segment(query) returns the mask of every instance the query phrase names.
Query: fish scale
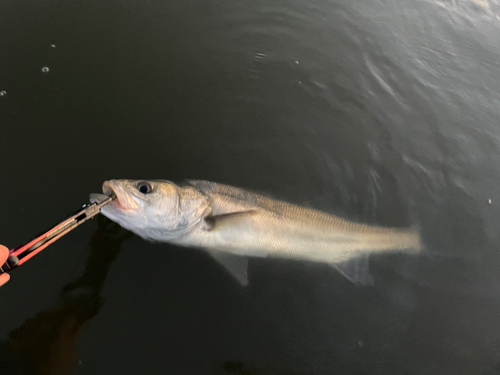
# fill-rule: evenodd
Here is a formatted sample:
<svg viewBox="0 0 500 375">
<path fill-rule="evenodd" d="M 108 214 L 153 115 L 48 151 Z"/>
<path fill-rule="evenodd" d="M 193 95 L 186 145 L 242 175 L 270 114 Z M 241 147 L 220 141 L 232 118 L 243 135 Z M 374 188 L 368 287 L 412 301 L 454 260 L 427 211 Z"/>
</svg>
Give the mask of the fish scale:
<svg viewBox="0 0 500 375">
<path fill-rule="evenodd" d="M 189 180 L 182 186 L 165 180 L 110 180 L 103 183 L 103 193 L 115 192 L 117 200 L 102 209 L 104 215 L 147 240 L 173 243 L 178 245 L 203 248 L 245 286 L 247 282 L 247 257 L 267 257 L 286 258 L 331 264 L 352 281 L 357 282 L 360 274 L 367 275 L 366 269 L 360 273 L 360 269 L 367 266 L 366 256 L 373 253 L 404 251 L 410 253 L 418 253 L 421 249 L 421 239 L 417 230 L 379 227 L 354 222 L 317 210 L 274 199 L 265 195 L 226 185 L 207 181 Z"/>
</svg>

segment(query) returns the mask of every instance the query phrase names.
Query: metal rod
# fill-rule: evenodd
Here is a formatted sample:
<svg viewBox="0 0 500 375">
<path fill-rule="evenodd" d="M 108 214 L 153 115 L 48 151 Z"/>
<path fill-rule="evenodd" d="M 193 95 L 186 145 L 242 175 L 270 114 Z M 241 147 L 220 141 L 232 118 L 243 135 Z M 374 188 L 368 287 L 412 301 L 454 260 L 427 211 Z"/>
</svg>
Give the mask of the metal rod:
<svg viewBox="0 0 500 375">
<path fill-rule="evenodd" d="M 85 205 L 83 209 L 72 215 L 68 218 L 35 238 L 24 244 L 16 247 L 10 250 L 10 255 L 6 263 L 0 267 L 0 273 L 9 272 L 13 269 L 23 264 L 37 254 L 59 239 L 85 222 L 97 215 L 105 205 L 116 199 L 116 195 L 112 194 L 103 201 Z"/>
</svg>

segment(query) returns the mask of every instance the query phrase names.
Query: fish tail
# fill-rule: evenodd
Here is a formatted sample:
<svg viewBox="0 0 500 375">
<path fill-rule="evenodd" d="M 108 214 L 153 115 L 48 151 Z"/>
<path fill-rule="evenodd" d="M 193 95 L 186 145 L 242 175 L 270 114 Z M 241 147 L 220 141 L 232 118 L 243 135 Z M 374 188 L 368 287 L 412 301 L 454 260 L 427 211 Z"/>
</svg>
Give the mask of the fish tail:
<svg viewBox="0 0 500 375">
<path fill-rule="evenodd" d="M 420 228 L 417 226 L 412 226 L 411 228 L 405 231 L 399 235 L 399 242 L 401 250 L 406 250 L 409 252 L 413 252 L 418 253 L 422 251 L 423 247 L 422 238 L 421 239 Z"/>
<path fill-rule="evenodd" d="M 411 235 L 414 248 L 419 252 L 421 252 L 423 249 L 423 244 L 421 235 L 419 230 L 415 230 Z"/>
<path fill-rule="evenodd" d="M 364 239 L 363 247 L 367 250 L 382 251 L 387 251 L 391 252 L 396 251 L 403 251 L 407 253 L 412 253 L 416 254 L 420 253 L 423 247 L 422 240 L 420 235 L 420 231 L 417 227 L 413 228 L 395 230 L 381 234 L 375 234 Z"/>
</svg>

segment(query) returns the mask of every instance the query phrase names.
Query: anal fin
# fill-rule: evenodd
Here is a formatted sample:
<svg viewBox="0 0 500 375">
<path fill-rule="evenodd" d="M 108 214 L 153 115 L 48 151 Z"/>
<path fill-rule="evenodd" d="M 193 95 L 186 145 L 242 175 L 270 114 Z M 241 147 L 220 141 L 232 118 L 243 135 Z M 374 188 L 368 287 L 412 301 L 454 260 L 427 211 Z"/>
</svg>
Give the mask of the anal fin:
<svg viewBox="0 0 500 375">
<path fill-rule="evenodd" d="M 374 282 L 373 278 L 369 272 L 369 262 L 368 255 L 362 255 L 362 256 L 340 263 L 332 263 L 332 266 L 343 276 L 356 285 L 363 286 L 373 286 Z"/>
</svg>

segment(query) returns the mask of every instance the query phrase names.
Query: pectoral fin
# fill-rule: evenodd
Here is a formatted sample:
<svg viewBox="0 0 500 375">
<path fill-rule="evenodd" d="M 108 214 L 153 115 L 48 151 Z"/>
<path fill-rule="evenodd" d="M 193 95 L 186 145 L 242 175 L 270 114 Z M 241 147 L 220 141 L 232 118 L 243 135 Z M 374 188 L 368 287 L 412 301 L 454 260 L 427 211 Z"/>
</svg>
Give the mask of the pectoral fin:
<svg viewBox="0 0 500 375">
<path fill-rule="evenodd" d="M 333 263 L 332 266 L 341 274 L 350 281 L 356 285 L 365 286 L 372 286 L 374 282 L 373 278 L 369 272 L 369 261 L 367 255 L 362 255 L 362 256 L 340 263 Z"/>
<path fill-rule="evenodd" d="M 248 257 L 239 256 L 222 252 L 216 251 L 209 251 L 209 254 L 221 265 L 234 277 L 235 277 L 242 286 L 246 286 L 248 283 Z"/>
<path fill-rule="evenodd" d="M 245 222 L 254 216 L 258 211 L 250 210 L 252 211 L 246 211 L 230 213 L 204 217 L 204 230 L 210 231 L 221 228 L 227 225 L 235 226 Z"/>
</svg>

